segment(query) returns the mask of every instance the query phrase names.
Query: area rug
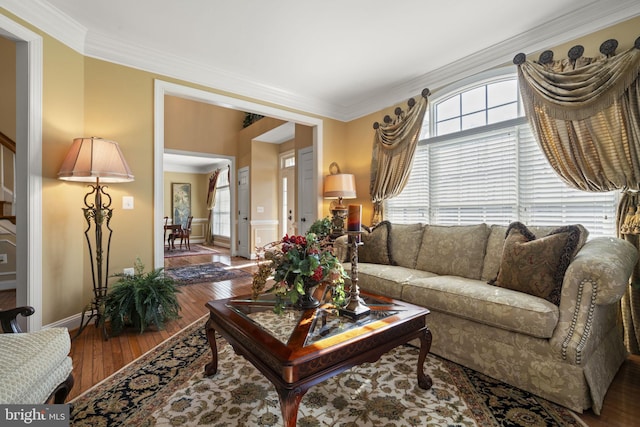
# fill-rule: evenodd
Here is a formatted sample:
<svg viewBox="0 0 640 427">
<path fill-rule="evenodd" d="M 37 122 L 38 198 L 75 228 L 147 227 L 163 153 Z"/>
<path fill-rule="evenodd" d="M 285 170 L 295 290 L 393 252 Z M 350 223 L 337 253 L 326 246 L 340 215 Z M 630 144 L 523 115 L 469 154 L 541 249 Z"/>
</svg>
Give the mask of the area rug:
<svg viewBox="0 0 640 427">
<path fill-rule="evenodd" d="M 424 368 L 434 381 L 431 390 L 423 390 L 417 387 L 416 373 L 417 349 L 410 346 L 401 346 L 383 356 L 379 361 L 358 366 L 313 387 L 303 397 L 298 414 L 298 426 L 530 426 L 585 426 L 571 411 L 430 354 Z M 207 379 L 203 373 L 204 366 L 212 359 L 204 330 L 204 317 L 72 401 L 71 426 L 279 426 L 283 424 L 275 388 L 248 362 L 234 351 L 222 338 L 218 338 L 219 361 L 217 374 Z"/>
<path fill-rule="evenodd" d="M 164 257 L 167 258 L 186 256 L 215 254 L 220 252 L 213 248 L 202 245 L 193 244 L 189 246 L 192 248 L 188 251 L 185 246 L 183 249 L 179 249 L 179 244 L 176 249 L 168 250 L 165 244 Z"/>
<path fill-rule="evenodd" d="M 222 263 L 212 262 L 213 263 L 196 264 L 180 267 L 165 268 L 165 273 L 169 276 L 176 280 L 176 285 L 187 285 L 197 283 L 212 282 L 216 282 L 246 277 L 250 277 L 252 275 L 240 269 L 236 269 Z"/>
</svg>

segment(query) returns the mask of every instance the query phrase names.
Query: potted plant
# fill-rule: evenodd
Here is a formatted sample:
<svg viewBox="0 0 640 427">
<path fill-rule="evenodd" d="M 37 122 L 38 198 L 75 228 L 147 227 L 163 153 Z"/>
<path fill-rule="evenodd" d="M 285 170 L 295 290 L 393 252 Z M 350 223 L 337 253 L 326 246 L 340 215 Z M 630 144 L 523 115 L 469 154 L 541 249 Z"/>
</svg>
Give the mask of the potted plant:
<svg viewBox="0 0 640 427">
<path fill-rule="evenodd" d="M 120 278 L 111 288 L 105 299 L 102 322 L 110 322 L 112 334 L 116 335 L 120 333 L 125 326 L 132 326 L 142 332 L 153 324 L 159 329 L 163 329 L 165 321 L 178 318 L 180 307 L 175 293 L 181 292 L 176 287 L 174 279 L 164 274 L 162 267 L 145 273 L 144 266 L 139 258 L 137 258 L 133 275 L 118 274 L 113 276 Z"/>
<path fill-rule="evenodd" d="M 308 231 L 309 233 L 313 233 L 317 236 L 319 240 L 323 240 L 328 238 L 332 231 L 332 223 L 329 217 L 325 217 L 315 221 L 310 227 Z"/>
<path fill-rule="evenodd" d="M 252 288 L 254 300 L 265 290 L 267 280 L 272 277 L 275 282 L 266 292 L 273 292 L 277 300 L 273 310 L 277 313 L 281 313 L 288 302 L 300 308 L 312 308 L 318 306 L 319 302 L 313 296 L 313 290 L 321 283 L 325 283 L 332 287 L 333 302 L 338 306 L 344 304 L 345 295 L 344 290 L 344 279 L 348 277 L 340 262 L 332 252 L 332 248 L 328 240 L 322 240 L 314 233 L 309 233 L 305 236 L 296 235 L 292 236 L 286 235 L 272 247 L 264 248 L 265 263 L 259 260 L 258 271 L 253 275 Z"/>
</svg>

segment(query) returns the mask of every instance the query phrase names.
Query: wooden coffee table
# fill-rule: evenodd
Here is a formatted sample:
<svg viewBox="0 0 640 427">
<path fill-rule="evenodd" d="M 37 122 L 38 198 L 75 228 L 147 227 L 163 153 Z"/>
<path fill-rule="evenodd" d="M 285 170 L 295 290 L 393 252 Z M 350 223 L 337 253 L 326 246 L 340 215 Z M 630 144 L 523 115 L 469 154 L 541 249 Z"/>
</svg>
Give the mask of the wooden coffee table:
<svg viewBox="0 0 640 427">
<path fill-rule="evenodd" d="M 392 299 L 361 292 L 361 296 L 371 309 L 370 314 L 357 320 L 339 315 L 329 302 L 317 308 L 305 310 L 287 309 L 283 315 L 273 314 L 273 300 L 269 294 L 254 302 L 249 296 L 236 298 L 211 301 L 206 304 L 211 314 L 205 328 L 212 353 L 212 360 L 205 368 L 205 375 L 210 376 L 217 372 L 218 355 L 215 335 L 216 331 L 231 344 L 235 351 L 253 364 L 276 387 L 285 426 L 295 426 L 299 404 L 309 388 L 316 384 L 364 362 L 374 362 L 391 349 L 418 338 L 421 344 L 417 365 L 417 382 L 422 389 L 429 389 L 432 385 L 432 380 L 424 371 L 423 365 L 431 346 L 432 336 L 426 324 L 428 309 Z M 329 300 L 322 290 L 318 290 L 321 301 Z"/>
</svg>

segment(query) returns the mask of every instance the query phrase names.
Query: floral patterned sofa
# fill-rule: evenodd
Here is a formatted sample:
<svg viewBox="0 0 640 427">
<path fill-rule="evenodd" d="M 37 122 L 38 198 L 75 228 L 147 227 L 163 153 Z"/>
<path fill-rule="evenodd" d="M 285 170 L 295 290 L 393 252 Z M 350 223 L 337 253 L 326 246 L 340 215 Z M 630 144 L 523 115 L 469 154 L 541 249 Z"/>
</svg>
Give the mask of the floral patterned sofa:
<svg viewBox="0 0 640 427">
<path fill-rule="evenodd" d="M 587 232 L 582 226 L 554 227 L 527 227 L 519 223 L 508 226 L 480 224 L 469 226 L 403 225 L 384 222 L 362 235 L 363 245 L 359 247 L 358 282 L 361 289 L 430 308 L 427 322 L 434 336 L 430 352 L 579 412 L 590 408 L 599 415 L 606 391 L 626 356 L 618 313 L 618 303 L 625 291 L 638 254 L 632 245 L 620 239 L 599 237 L 587 240 Z M 349 272 L 348 236 L 340 236 L 333 245 Z"/>
</svg>

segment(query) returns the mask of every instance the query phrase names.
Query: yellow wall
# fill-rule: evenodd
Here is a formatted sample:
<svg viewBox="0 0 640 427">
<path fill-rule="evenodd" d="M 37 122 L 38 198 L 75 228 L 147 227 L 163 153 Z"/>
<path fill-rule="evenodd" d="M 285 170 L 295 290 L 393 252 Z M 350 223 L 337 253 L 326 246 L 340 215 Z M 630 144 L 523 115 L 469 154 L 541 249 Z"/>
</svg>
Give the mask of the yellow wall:
<svg viewBox="0 0 640 427">
<path fill-rule="evenodd" d="M 78 313 L 91 298 L 89 259 L 83 233 L 85 225 L 81 210 L 82 200 L 87 189 L 81 184 L 63 182 L 57 179 L 57 172 L 74 136 L 100 136 L 118 141 L 135 175 L 135 182 L 111 185 L 108 190 L 113 199 L 114 216 L 112 221 L 111 272 L 121 272 L 124 267 L 131 267 L 138 256 L 149 269 L 153 264 L 153 80 L 157 77 L 176 82 L 177 80 L 83 56 L 1 9 L 0 13 L 43 35 L 43 169 L 43 243 L 42 247 L 43 269 L 43 323 L 47 324 Z M 358 198 L 347 202 L 364 204 L 363 221 L 368 224 L 371 212 L 368 196 L 370 151 L 373 135 L 372 123 L 393 112 L 394 106 L 348 123 L 323 118 L 324 132 L 322 143 L 321 175 L 327 175 L 330 162 L 337 161 L 344 173 L 355 173 Z M 639 17 L 627 22 L 556 49 L 556 57 L 565 56 L 568 48 L 578 43 L 584 44 L 588 55 L 593 53 L 606 38 L 618 38 L 622 49 L 630 46 L 637 37 L 640 21 Z M 238 168 L 252 164 L 251 138 L 261 133 L 250 128 L 240 131 L 236 152 Z M 174 148 L 202 151 L 199 140 L 179 141 Z M 135 196 L 135 210 L 122 210 L 122 195 Z M 224 150 L 229 153 L 234 140 L 226 140 L 221 143 Z M 230 94 L 196 85 L 177 81 L 192 87 L 219 93 Z M 328 214 L 328 203 L 324 205 L 323 214 Z"/>
<path fill-rule="evenodd" d="M 74 137 L 85 136 L 84 87 L 85 76 L 84 57 L 53 39 L 45 37 L 43 41 L 43 109 L 42 190 L 43 221 L 42 256 L 43 271 L 42 298 L 45 303 L 42 310 L 43 322 L 46 324 L 76 314 L 90 301 L 92 295 L 90 267 L 83 234 L 86 224 L 82 211 L 82 201 L 87 189 L 83 184 L 65 182 L 57 179 L 57 173 Z"/>
<path fill-rule="evenodd" d="M 16 80 L 16 47 L 14 42 L 0 36 L 0 95 L 0 131 L 13 140 L 16 141 L 16 88 L 15 84 Z"/>
<path fill-rule="evenodd" d="M 191 214 L 194 218 L 208 218 L 208 212 L 206 203 L 208 188 L 209 173 L 203 174 L 188 173 L 168 172 L 164 172 L 164 216 L 170 217 L 170 222 L 173 217 L 172 210 L 172 183 L 191 183 Z"/>
<path fill-rule="evenodd" d="M 196 152 L 200 152 L 231 156 L 237 156 L 238 133 L 242 128 L 244 112 L 172 96 L 165 96 L 165 148 Z"/>
</svg>

